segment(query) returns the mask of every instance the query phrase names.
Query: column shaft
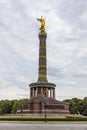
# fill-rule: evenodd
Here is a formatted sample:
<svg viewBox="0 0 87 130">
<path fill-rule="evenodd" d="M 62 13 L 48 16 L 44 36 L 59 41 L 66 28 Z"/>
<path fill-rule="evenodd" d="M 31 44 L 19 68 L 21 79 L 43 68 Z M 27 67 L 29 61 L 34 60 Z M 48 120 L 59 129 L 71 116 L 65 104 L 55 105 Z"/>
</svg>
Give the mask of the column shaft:
<svg viewBox="0 0 87 130">
<path fill-rule="evenodd" d="M 46 39 L 47 35 L 45 31 L 41 31 L 39 34 L 39 38 L 40 42 L 39 47 L 39 64 L 38 77 L 38 82 L 47 82 L 47 70 L 46 57 Z"/>
</svg>

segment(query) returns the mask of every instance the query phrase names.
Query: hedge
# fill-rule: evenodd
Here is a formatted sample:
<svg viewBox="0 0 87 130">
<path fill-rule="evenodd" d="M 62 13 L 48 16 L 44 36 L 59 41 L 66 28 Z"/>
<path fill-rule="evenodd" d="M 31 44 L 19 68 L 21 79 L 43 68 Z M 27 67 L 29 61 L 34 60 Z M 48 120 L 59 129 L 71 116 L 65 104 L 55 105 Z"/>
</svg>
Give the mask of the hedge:
<svg viewBox="0 0 87 130">
<path fill-rule="evenodd" d="M 40 118 L 0 118 L 0 121 L 87 121 L 87 118 L 46 118 L 48 119 Z"/>
</svg>

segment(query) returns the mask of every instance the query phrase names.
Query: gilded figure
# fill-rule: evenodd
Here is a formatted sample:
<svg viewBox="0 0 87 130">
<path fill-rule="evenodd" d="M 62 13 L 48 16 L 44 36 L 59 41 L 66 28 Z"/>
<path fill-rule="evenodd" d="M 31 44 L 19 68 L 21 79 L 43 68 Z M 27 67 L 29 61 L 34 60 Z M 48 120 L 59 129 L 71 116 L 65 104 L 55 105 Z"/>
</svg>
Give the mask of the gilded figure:
<svg viewBox="0 0 87 130">
<path fill-rule="evenodd" d="M 41 19 L 37 18 L 38 22 L 39 21 L 41 25 L 39 29 L 39 30 L 44 31 L 45 29 L 45 18 L 41 17 Z"/>
</svg>

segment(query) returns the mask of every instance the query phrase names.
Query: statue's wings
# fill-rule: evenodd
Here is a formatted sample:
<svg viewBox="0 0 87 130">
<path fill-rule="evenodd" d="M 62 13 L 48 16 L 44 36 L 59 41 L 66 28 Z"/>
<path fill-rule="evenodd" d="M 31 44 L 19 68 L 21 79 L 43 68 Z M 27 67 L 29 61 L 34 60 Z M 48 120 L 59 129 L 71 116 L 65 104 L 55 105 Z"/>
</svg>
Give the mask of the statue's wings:
<svg viewBox="0 0 87 130">
<path fill-rule="evenodd" d="M 37 17 L 37 19 L 41 24 L 42 20 L 43 19 L 38 19 Z"/>
</svg>

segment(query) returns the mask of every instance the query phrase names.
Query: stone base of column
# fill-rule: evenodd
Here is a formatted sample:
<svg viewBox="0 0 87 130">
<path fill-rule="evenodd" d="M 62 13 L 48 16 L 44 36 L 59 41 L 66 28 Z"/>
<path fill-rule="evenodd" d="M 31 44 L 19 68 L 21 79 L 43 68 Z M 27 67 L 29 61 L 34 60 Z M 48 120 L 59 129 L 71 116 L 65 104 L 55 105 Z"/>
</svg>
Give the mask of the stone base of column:
<svg viewBox="0 0 87 130">
<path fill-rule="evenodd" d="M 31 89 L 29 90 L 33 90 L 32 91 L 31 95 L 32 93 L 30 100 L 26 102 L 22 102 L 18 105 L 18 109 L 17 113 L 45 113 L 45 109 L 47 113 L 60 114 L 69 114 L 69 105 L 68 103 L 59 101 L 55 99 L 55 89 L 56 85 L 52 83 L 33 83 L 29 85 Z"/>
<path fill-rule="evenodd" d="M 48 114 L 69 114 L 69 104 L 65 102 L 61 102 L 52 98 L 38 97 L 34 98 L 33 98 L 26 102 L 21 102 L 18 107 L 17 113 L 26 113 L 28 114 L 31 113 L 29 114 L 33 113 L 31 114 L 37 113 L 41 113 L 41 114 L 46 112 Z"/>
</svg>

